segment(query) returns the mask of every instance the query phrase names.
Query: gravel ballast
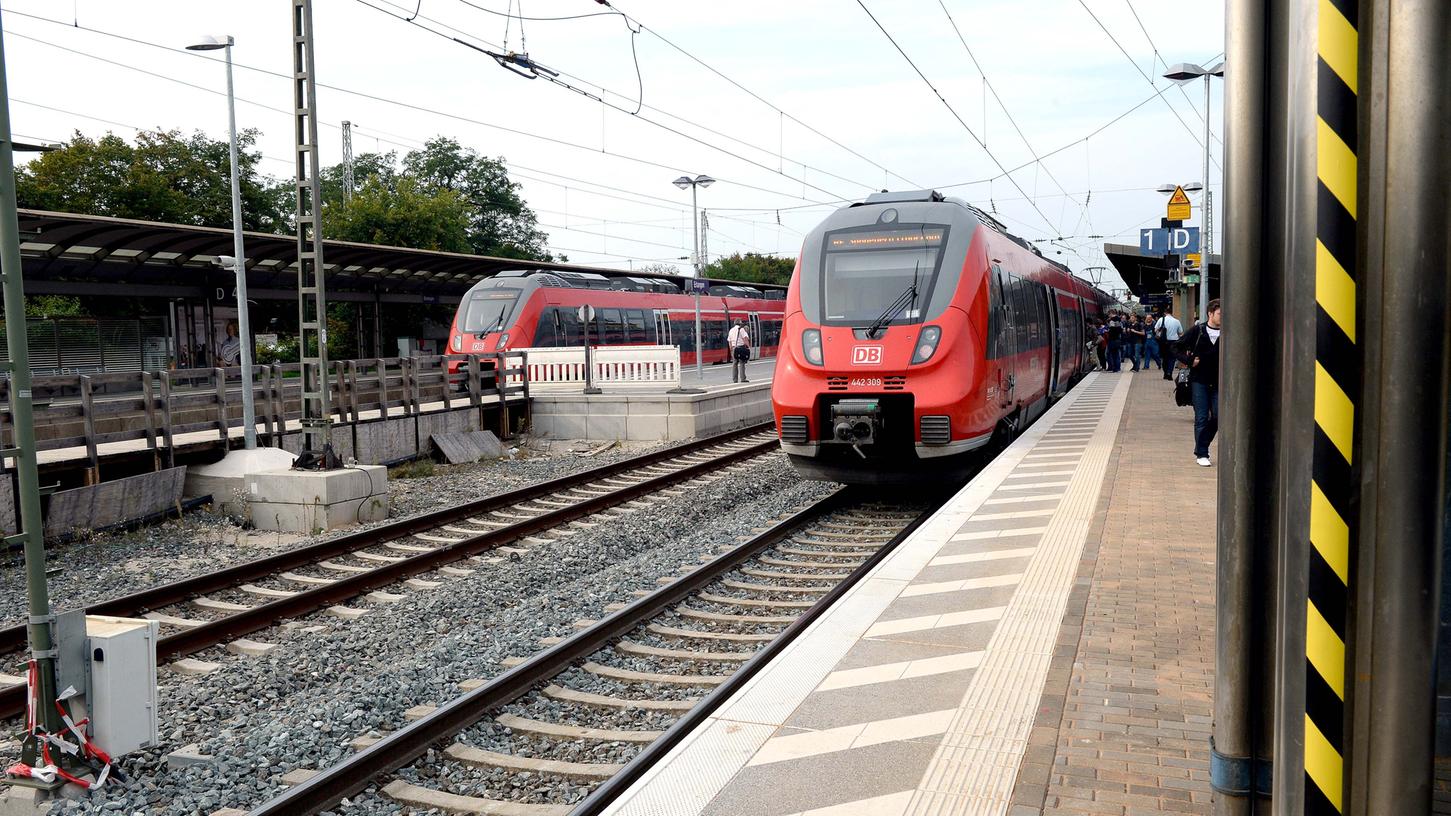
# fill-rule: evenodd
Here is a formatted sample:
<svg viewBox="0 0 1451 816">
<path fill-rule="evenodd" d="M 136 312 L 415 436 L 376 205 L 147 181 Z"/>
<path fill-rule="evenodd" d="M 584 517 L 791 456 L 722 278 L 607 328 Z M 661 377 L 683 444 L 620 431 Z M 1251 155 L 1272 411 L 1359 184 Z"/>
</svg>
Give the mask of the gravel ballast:
<svg viewBox="0 0 1451 816">
<path fill-rule="evenodd" d="M 438 589 L 407 592 L 404 600 L 389 605 L 353 601 L 370 613 L 347 623 L 319 614 L 301 623 L 327 627 L 321 632 L 276 628 L 252 636 L 280 646 L 264 658 L 241 658 L 213 649 L 197 657 L 223 664 L 219 671 L 197 678 L 161 669 L 162 746 L 127 758 L 124 765 L 133 779 L 80 801 L 60 803 L 52 813 L 205 814 L 218 808 L 255 806 L 280 790 L 279 776 L 296 768 L 321 768 L 344 759 L 355 736 L 397 730 L 410 706 L 442 703 L 458 695 L 459 680 L 497 676 L 504 658 L 538 652 L 541 637 L 569 635 L 577 618 L 600 618 L 608 604 L 632 600 L 632 590 L 654 590 L 657 578 L 676 574 L 774 518 L 828 494 L 835 486 L 800 480 L 779 453 L 753 459 L 744 471 L 615 519 L 594 518 L 600 523 L 495 565 L 469 564 L 474 574 L 450 579 Z M 455 502 L 487 491 L 462 495 L 457 474 L 448 473 L 431 486 L 409 479 L 406 502 Z M 580 782 L 545 777 L 532 780 L 526 798 L 532 801 L 575 801 L 582 795 Z M 166 767 L 164 754 L 192 742 L 216 759 L 209 765 L 173 770 Z M 577 747 L 593 761 L 623 761 L 639 747 L 608 742 Z M 349 813 L 399 813 L 398 803 L 366 793 L 342 809 Z M 484 790 L 495 774 L 454 764 L 461 789 Z M 580 724 L 625 723 L 624 715 L 572 708 Z M 513 707 L 520 714 L 554 709 L 565 704 L 531 695 Z M 595 677 L 571 688 L 619 696 L 621 687 Z M 599 465 L 608 453 L 588 459 L 565 458 L 554 467 L 577 469 Z M 482 473 L 469 477 L 497 492 L 516 486 Z M 680 697 L 698 696 L 709 689 L 680 689 Z M 660 660 L 640 661 L 639 669 L 658 669 Z M 186 543 L 158 544 L 176 555 Z M 701 671 L 724 674 L 727 668 L 701 665 Z"/>
</svg>

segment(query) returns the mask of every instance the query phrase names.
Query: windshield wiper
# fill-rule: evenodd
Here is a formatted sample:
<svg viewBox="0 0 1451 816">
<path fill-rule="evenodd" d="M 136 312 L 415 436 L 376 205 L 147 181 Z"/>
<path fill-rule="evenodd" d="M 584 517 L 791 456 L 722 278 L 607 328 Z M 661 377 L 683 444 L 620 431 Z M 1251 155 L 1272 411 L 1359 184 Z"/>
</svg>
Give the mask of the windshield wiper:
<svg viewBox="0 0 1451 816">
<path fill-rule="evenodd" d="M 909 304 L 915 304 L 918 294 L 917 282 L 920 263 L 914 264 L 913 279 L 911 283 L 866 330 L 867 339 L 876 339 L 877 334 L 882 330 Z"/>
</svg>

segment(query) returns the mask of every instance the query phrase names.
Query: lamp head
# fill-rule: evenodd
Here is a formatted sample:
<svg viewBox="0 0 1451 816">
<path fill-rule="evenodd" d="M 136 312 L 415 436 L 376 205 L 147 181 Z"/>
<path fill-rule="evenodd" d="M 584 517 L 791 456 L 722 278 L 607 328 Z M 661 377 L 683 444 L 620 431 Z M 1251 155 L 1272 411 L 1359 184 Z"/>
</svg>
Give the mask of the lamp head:
<svg viewBox="0 0 1451 816">
<path fill-rule="evenodd" d="M 708 187 L 717 181 L 708 175 L 702 174 L 696 177 L 694 181 L 695 184 L 703 188 Z"/>
<path fill-rule="evenodd" d="M 693 185 L 694 181 L 688 176 L 682 176 L 674 180 L 673 184 L 682 190 L 687 189 Z"/>
<path fill-rule="evenodd" d="M 1209 72 L 1200 66 L 1190 63 L 1180 63 L 1173 66 L 1163 77 L 1177 82 L 1183 82 L 1197 78 Z"/>
<path fill-rule="evenodd" d="M 1198 182 L 1193 182 L 1183 185 L 1183 189 L 1187 192 L 1197 192 L 1204 189 L 1204 185 Z"/>
<path fill-rule="evenodd" d="M 1171 194 L 1176 190 L 1176 185 L 1170 183 L 1166 184 L 1162 184 L 1156 188 L 1156 191 L 1166 194 Z"/>
<path fill-rule="evenodd" d="M 186 46 L 187 50 L 200 51 L 206 51 L 219 50 L 225 48 L 234 44 L 234 39 L 229 35 L 205 35 L 192 44 Z"/>
</svg>

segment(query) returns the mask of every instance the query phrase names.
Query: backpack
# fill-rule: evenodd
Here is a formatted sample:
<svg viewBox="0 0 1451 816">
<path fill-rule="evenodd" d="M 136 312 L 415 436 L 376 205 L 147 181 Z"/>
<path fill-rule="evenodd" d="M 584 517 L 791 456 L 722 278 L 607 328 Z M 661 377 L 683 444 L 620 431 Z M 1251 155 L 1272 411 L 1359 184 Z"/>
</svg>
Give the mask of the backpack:
<svg viewBox="0 0 1451 816">
<path fill-rule="evenodd" d="M 1156 325 L 1156 338 L 1163 347 L 1167 348 L 1169 344 L 1167 333 L 1167 326 L 1166 317 L 1161 317 Z"/>
<path fill-rule="evenodd" d="M 1185 407 L 1192 405 L 1192 391 L 1189 379 L 1190 371 L 1188 367 L 1181 367 L 1175 372 L 1174 395 L 1176 406 Z"/>
</svg>

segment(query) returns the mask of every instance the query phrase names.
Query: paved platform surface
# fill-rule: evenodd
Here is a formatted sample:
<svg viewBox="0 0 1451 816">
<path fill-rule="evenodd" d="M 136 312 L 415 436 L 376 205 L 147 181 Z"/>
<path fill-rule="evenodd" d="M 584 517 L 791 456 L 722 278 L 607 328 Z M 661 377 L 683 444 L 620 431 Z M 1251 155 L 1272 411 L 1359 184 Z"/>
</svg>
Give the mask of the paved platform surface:
<svg viewBox="0 0 1451 816">
<path fill-rule="evenodd" d="M 1196 467 L 1191 456 L 1192 412 L 1172 405 L 1171 386 L 1155 373 L 1092 375 L 959 492 L 944 508 L 614 804 L 612 814 L 669 814 L 839 816 L 1209 813 L 1208 741 L 1213 660 L 1214 470 Z"/>
</svg>

